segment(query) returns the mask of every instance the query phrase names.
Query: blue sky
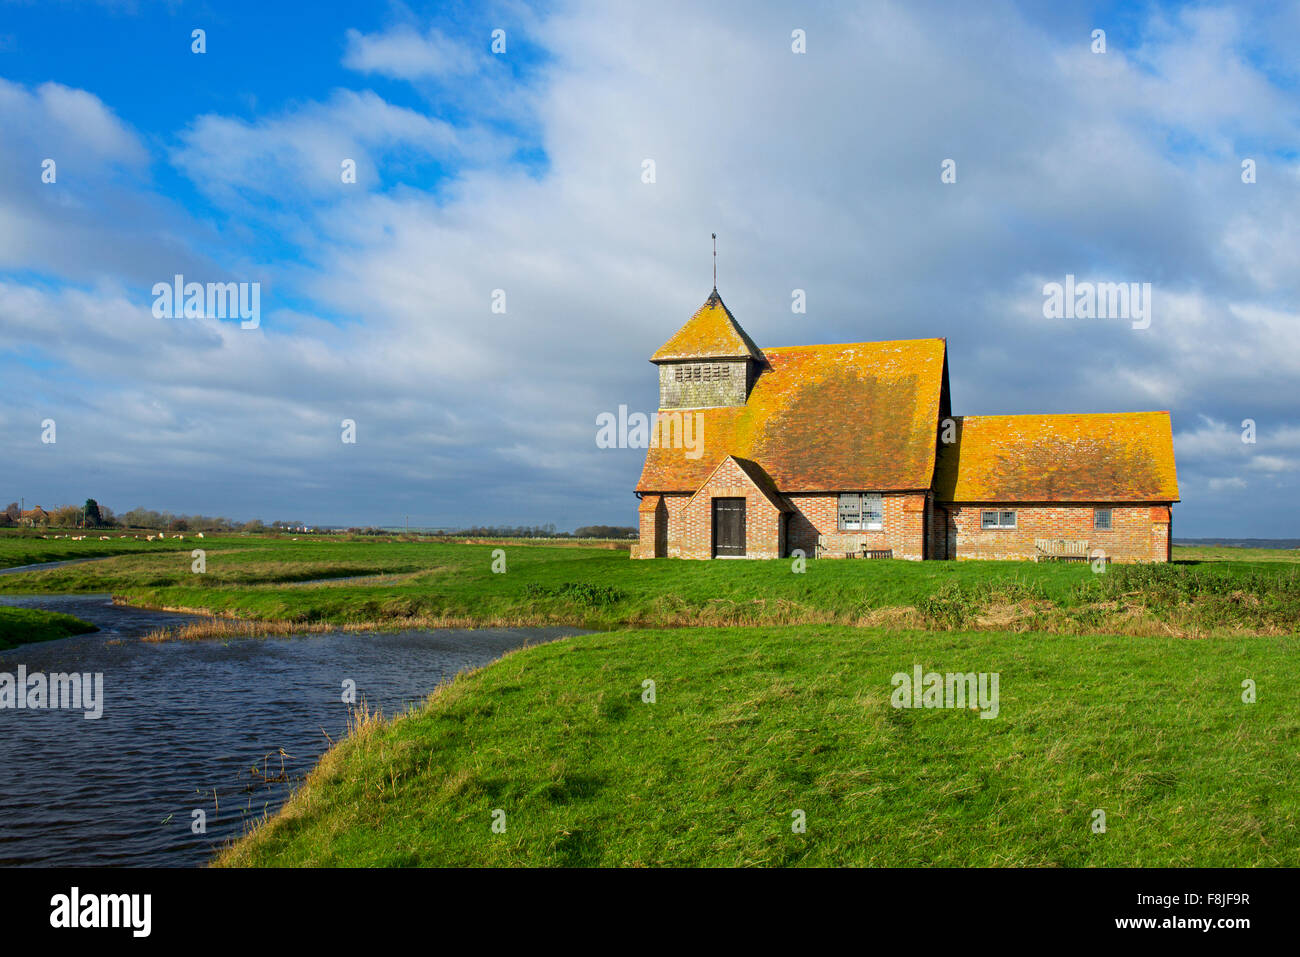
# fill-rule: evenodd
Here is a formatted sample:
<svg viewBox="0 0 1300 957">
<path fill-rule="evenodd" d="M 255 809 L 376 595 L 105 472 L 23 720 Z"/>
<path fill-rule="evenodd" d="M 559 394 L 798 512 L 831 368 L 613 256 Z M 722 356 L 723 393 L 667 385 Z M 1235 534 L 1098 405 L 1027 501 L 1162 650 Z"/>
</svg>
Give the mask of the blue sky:
<svg viewBox="0 0 1300 957">
<path fill-rule="evenodd" d="M 947 336 L 956 413 L 1171 410 L 1183 503 L 1175 511 L 1175 535 L 1293 536 L 1300 455 L 1299 174 L 1295 4 L 654 4 L 210 4 L 142 3 L 0 3 L 0 497 L 52 506 L 93 496 L 108 505 L 336 524 L 634 523 L 639 451 L 595 447 L 597 414 L 656 405 L 656 378 L 646 359 L 702 303 L 710 287 L 709 232 L 719 232 L 719 291 L 759 345 Z M 1043 318 L 1042 286 L 1070 274 L 1095 281 L 1152 283 L 1152 324 Z M 262 322 L 154 317 L 152 287 L 180 272 L 190 281 L 259 282 Z M 807 290 L 808 313 L 790 313 L 794 288 Z M 339 441 L 343 418 L 357 422 L 357 444 Z M 940 183 L 940 163 L 956 160 L 957 183 Z M 43 420 L 57 421 L 57 443 L 40 442 Z M 791 52 L 791 30 L 806 31 L 807 53 Z M 1256 161 L 1257 182 L 1240 181 L 1244 158 Z M 41 182 L 42 160 L 56 160 L 56 182 Z M 191 52 L 193 29 L 205 30 L 206 53 Z M 1106 30 L 1106 52 L 1092 52 L 1092 30 Z M 1242 420 L 1256 421 L 1256 442 L 1242 442 Z M 641 182 L 643 160 L 655 160 L 656 182 Z M 341 182 L 340 162 L 351 159 L 357 182 Z M 489 309 L 496 289 L 506 292 L 506 313 Z"/>
</svg>

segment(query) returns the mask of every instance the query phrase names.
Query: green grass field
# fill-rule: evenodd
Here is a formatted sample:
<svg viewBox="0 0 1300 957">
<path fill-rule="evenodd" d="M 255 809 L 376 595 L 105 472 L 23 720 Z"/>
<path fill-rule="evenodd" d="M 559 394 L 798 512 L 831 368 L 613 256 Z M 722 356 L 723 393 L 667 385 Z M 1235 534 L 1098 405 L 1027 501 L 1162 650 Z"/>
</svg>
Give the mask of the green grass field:
<svg viewBox="0 0 1300 957">
<path fill-rule="evenodd" d="M 1300 863 L 1300 698 L 1293 693 L 1293 639 L 1265 638 L 1203 641 L 785 627 L 622 632 L 573 638 L 517 653 L 444 688 L 411 717 L 367 724 L 326 757 L 282 813 L 220 858 L 225 865 L 826 865 L 1295 866 Z M 969 711 L 891 709 L 891 676 L 916 664 L 936 671 L 1000 672 L 1000 713 L 988 721 Z M 1259 702 L 1243 704 L 1241 681 L 1257 683 Z M 1092 833 L 1093 809 L 1106 812 L 1106 833 Z M 656 703 L 642 702 L 644 680 L 655 681 Z M 506 833 L 493 833 L 493 811 L 504 810 Z M 796 810 L 806 812 L 806 834 L 791 830 Z"/>
<path fill-rule="evenodd" d="M 0 606 L 0 651 L 8 650 L 22 644 L 53 640 L 96 631 L 96 627 L 73 616 L 49 611 Z"/>
<path fill-rule="evenodd" d="M 625 551 L 565 543 L 460 544 L 430 541 L 234 537 L 122 547 L 107 560 L 3 577 L 2 591 L 106 591 L 134 603 L 235 616 L 178 635 L 195 638 L 322 627 L 569 624 L 603 631 L 519 652 L 440 689 L 422 709 L 393 720 L 367 719 L 325 758 L 283 812 L 222 855 L 230 865 L 566 864 L 1171 865 L 1300 865 L 1300 700 L 1292 685 L 1300 618 L 1300 553 L 1177 548 L 1171 566 L 1112 566 L 1099 575 L 1086 564 L 870 561 L 750 562 L 630 561 Z M 989 721 L 963 710 L 891 708 L 889 676 L 918 664 L 927 670 L 1000 674 L 1000 713 Z M 23 561 L 69 557 L 66 542 L 26 542 Z M 205 573 L 192 572 L 193 547 L 207 551 Z M 1090 828 L 1096 808 L 1107 814 L 1104 835 Z M 645 679 L 656 682 L 656 703 L 641 701 Z M 796 810 L 806 812 L 806 834 L 790 829 Z M 506 833 L 491 830 L 495 810 L 505 812 Z M 1257 687 L 1257 703 L 1241 700 L 1247 679 Z M 505 573 L 492 571 L 501 548 Z"/>
<path fill-rule="evenodd" d="M 42 538 L 35 532 L 0 531 L 0 569 L 39 563 L 111 556 L 165 553 L 186 553 L 193 547 L 228 548 L 250 539 L 233 536 L 216 539 L 197 539 L 188 533 L 183 541 L 171 538 L 147 542 L 142 532 L 139 540 L 119 531 L 105 532 L 68 530 L 59 529 L 48 534 L 66 535 L 86 535 L 83 541 L 74 541 L 70 538 Z M 108 535 L 108 541 L 100 541 L 100 535 Z"/>
<path fill-rule="evenodd" d="M 438 542 L 230 537 L 179 542 L 71 544 L 121 547 L 125 553 L 107 560 L 3 577 L 0 589 L 13 592 L 107 592 L 138 605 L 199 611 L 257 621 L 369 626 L 566 624 L 586 628 L 825 624 L 933 628 L 974 627 L 1014 631 L 1191 635 L 1291 633 L 1300 617 L 1300 564 L 1294 551 L 1230 562 L 1217 555 L 1167 566 L 1113 566 L 1097 575 L 1085 564 L 1000 562 L 810 561 L 799 575 L 790 561 L 709 563 L 676 561 L 633 562 L 624 550 L 552 544 L 469 545 Z M 193 572 L 192 548 L 206 551 L 206 572 Z M 67 542 L 39 542 L 60 558 L 67 556 Z M 505 573 L 492 572 L 496 550 L 504 554 Z M 39 547 L 24 542 L 23 561 L 38 557 Z"/>
</svg>

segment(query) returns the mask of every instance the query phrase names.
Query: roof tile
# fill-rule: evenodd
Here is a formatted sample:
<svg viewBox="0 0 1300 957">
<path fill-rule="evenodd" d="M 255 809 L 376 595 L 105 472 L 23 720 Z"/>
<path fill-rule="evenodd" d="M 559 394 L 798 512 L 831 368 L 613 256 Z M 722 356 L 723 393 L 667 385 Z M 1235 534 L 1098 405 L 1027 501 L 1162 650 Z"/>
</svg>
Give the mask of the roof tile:
<svg viewBox="0 0 1300 957">
<path fill-rule="evenodd" d="M 706 301 L 678 332 L 663 345 L 651 358 L 651 362 L 750 357 L 761 363 L 766 361 L 763 353 L 738 324 L 714 288 Z"/>
<path fill-rule="evenodd" d="M 682 448 L 650 448 L 637 490 L 659 492 L 696 491 L 728 454 L 758 463 L 782 492 L 925 489 L 931 487 L 946 348 L 943 339 L 927 339 L 766 349 L 769 367 L 758 376 L 745 406 L 680 411 L 681 416 L 699 415 L 703 454 L 692 460 Z"/>
<path fill-rule="evenodd" d="M 1179 498 L 1169 412 L 979 416 L 958 417 L 956 442 L 940 447 L 935 477 L 936 498 L 942 502 L 1177 502 Z"/>
</svg>

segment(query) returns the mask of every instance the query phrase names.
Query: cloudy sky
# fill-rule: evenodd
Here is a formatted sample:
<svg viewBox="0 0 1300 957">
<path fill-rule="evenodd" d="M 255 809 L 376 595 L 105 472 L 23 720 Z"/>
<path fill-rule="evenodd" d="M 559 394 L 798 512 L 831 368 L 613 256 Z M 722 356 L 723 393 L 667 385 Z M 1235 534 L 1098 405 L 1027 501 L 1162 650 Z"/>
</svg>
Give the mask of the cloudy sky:
<svg viewBox="0 0 1300 957">
<path fill-rule="evenodd" d="M 760 346 L 947 336 L 955 413 L 1171 410 L 1183 503 L 1174 511 L 1176 536 L 1299 536 L 1300 448 L 1300 138 L 1295 5 L 980 3 L 391 4 L 140 3 L 0 3 L 0 498 L 52 506 L 93 496 L 107 505 L 335 524 L 634 524 L 641 451 L 596 447 L 597 414 L 658 404 L 652 354 L 702 303 L 711 288 L 710 232 L 718 232 L 718 290 Z M 1152 284 L 1151 322 L 1044 318 L 1043 285 L 1065 279 Z M 260 322 L 155 315 L 153 286 L 180 273 L 186 281 L 260 283 Z M 807 313 L 791 311 L 794 289 L 806 290 Z M 341 442 L 342 420 L 356 422 L 356 443 Z M 44 420 L 56 421 L 56 442 L 42 442 Z M 955 162 L 956 182 L 941 182 L 944 160 Z"/>
</svg>

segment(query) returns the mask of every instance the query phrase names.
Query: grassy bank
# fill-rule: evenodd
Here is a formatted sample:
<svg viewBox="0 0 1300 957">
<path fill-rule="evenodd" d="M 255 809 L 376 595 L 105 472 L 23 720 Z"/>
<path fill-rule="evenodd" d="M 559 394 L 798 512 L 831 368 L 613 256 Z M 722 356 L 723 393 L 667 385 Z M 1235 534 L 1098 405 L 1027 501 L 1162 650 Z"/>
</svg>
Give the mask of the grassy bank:
<svg viewBox="0 0 1300 957">
<path fill-rule="evenodd" d="M 393 722 L 368 720 L 326 757 L 281 815 L 223 855 L 224 864 L 633 864 L 900 864 L 1203 865 L 1300 864 L 1300 701 L 1288 684 L 1300 620 L 1300 554 L 1178 548 L 1172 566 L 1110 566 L 994 562 L 809 561 L 799 573 L 792 562 L 637 562 L 599 543 L 461 542 L 233 537 L 160 543 L 72 543 L 122 549 L 107 560 L 0 578 L 0 591 L 110 593 L 133 604 L 214 613 L 219 618 L 148 637 L 152 640 L 225 638 L 346 628 L 561 624 L 605 631 L 520 652 L 442 689 L 421 711 Z M 1000 714 L 988 721 L 969 711 L 893 709 L 889 677 L 916 664 L 935 671 L 1000 673 Z M 25 542 L 7 554 L 26 562 L 88 556 L 60 542 Z M 1257 705 L 1240 701 L 1245 678 L 1260 688 Z M 1106 811 L 1107 833 L 1092 833 L 1092 811 Z M 807 833 L 790 830 L 794 810 L 807 812 Z M 656 681 L 657 702 L 641 702 L 645 679 Z M 492 832 L 492 813 L 505 811 L 507 832 Z M 204 573 L 192 571 L 195 547 L 205 551 Z"/>
<path fill-rule="evenodd" d="M 234 539 L 205 543 L 206 572 L 194 574 L 190 540 L 180 550 L 123 555 L 108 560 L 4 577 L 0 590 L 35 592 L 108 592 L 135 605 L 209 613 L 265 623 L 272 633 L 284 624 L 392 627 L 563 625 L 590 628 L 819 624 L 915 628 L 1191 636 L 1289 633 L 1300 618 L 1300 568 L 1294 552 L 1272 555 L 1270 561 L 1211 560 L 1162 566 L 1114 566 L 1096 575 L 1088 565 L 1003 562 L 810 561 L 799 575 L 791 562 L 630 562 L 625 552 L 602 548 L 518 542 L 502 546 L 434 542 Z M 497 554 L 504 555 L 505 573 L 492 571 Z"/>
<path fill-rule="evenodd" d="M 1249 548 L 1230 546 L 1209 546 L 1205 545 L 1185 546 L 1174 545 L 1173 550 L 1173 561 L 1219 561 L 1264 563 L 1275 562 L 1300 562 L 1300 549 Z"/>
<path fill-rule="evenodd" d="M 391 722 L 370 721 L 326 756 L 281 814 L 220 857 L 224 865 L 1177 865 L 1300 865 L 1300 699 L 1292 691 L 1295 638 L 1188 640 L 804 627 L 641 631 L 578 637 L 520 652 L 444 688 L 420 711 Z M 960 710 L 901 710 L 890 707 L 891 675 L 917 664 L 934 671 L 1000 673 L 1000 713 L 990 721 Z M 1242 703 L 1241 681 L 1256 681 L 1259 703 Z M 1106 834 L 1092 833 L 1093 809 L 1106 811 Z M 806 812 L 807 833 L 792 833 L 792 811 Z M 656 681 L 656 704 L 642 703 L 644 679 Z M 506 833 L 492 832 L 493 811 L 505 811 Z"/>
<path fill-rule="evenodd" d="M 0 534 L 0 569 L 41 563 L 91 558 L 156 554 L 185 555 L 194 547 L 219 550 L 248 544 L 249 539 L 233 536 L 199 539 L 187 533 L 184 539 L 170 537 L 149 542 L 144 533 L 103 532 L 59 529 L 39 534 L 30 530 L 22 531 L 8 530 Z M 80 542 L 66 536 L 86 536 Z M 41 534 L 60 537 L 42 538 Z M 107 540 L 101 540 L 101 535 L 107 535 Z M 0 582 L 0 589 L 6 586 Z"/>
<path fill-rule="evenodd" d="M 70 615 L 40 610 L 0 606 L 0 652 L 23 644 L 47 641 L 95 631 L 96 626 Z"/>
</svg>

